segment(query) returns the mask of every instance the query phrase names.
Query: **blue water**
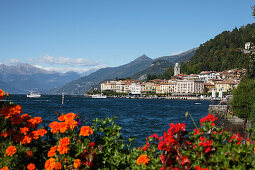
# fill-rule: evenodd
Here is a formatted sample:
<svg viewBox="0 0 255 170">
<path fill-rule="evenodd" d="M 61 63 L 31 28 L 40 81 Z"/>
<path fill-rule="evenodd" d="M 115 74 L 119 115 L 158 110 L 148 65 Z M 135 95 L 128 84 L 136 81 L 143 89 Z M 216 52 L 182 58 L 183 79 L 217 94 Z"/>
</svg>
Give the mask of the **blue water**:
<svg viewBox="0 0 255 170">
<path fill-rule="evenodd" d="M 80 114 L 83 119 L 87 119 L 88 126 L 96 118 L 103 118 L 117 116 L 116 123 L 122 127 L 121 133 L 125 137 L 135 137 L 136 139 L 134 146 L 141 146 L 145 144 L 145 138 L 155 133 L 161 136 L 169 127 L 169 123 L 186 123 L 187 130 L 194 129 L 195 126 L 190 118 L 186 119 L 185 115 L 186 111 L 190 112 L 199 126 L 199 119 L 208 114 L 209 101 L 198 101 L 176 100 L 154 99 L 114 99 L 110 98 L 104 99 L 98 99 L 86 98 L 82 96 L 65 96 L 64 104 L 61 106 L 62 96 L 43 96 L 40 98 L 28 98 L 24 95 L 13 95 L 9 97 L 14 103 L 22 106 L 24 112 L 32 115 L 33 116 L 41 116 L 46 124 L 57 119 L 56 112 L 65 113 L 72 112 Z"/>
</svg>

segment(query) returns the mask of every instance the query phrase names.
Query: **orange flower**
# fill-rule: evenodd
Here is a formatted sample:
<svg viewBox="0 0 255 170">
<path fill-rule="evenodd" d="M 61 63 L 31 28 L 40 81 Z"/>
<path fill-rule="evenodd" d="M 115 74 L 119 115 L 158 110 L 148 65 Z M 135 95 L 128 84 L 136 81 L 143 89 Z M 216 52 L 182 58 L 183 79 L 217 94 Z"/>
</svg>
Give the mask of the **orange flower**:
<svg viewBox="0 0 255 170">
<path fill-rule="evenodd" d="M 55 169 L 58 170 L 62 169 L 61 163 L 60 162 L 56 162 L 55 165 Z"/>
<path fill-rule="evenodd" d="M 29 128 L 25 127 L 21 128 L 20 127 L 20 132 L 25 135 L 27 135 L 27 133 L 29 130 Z"/>
<path fill-rule="evenodd" d="M 20 105 L 15 105 L 13 106 L 5 106 L 4 109 L 3 107 L 1 111 L 1 115 L 5 117 L 6 119 L 9 118 L 10 118 L 14 116 L 19 116 L 22 111 L 22 109 Z"/>
<path fill-rule="evenodd" d="M 60 139 L 59 144 L 59 145 L 64 146 L 68 146 L 70 143 L 70 139 L 67 137 Z"/>
<path fill-rule="evenodd" d="M 150 160 L 147 155 L 142 155 L 138 157 L 137 161 L 137 165 L 140 165 L 142 163 L 144 165 L 146 165 Z"/>
<path fill-rule="evenodd" d="M 23 137 L 22 141 L 21 141 L 23 145 L 24 145 L 28 144 L 32 142 L 32 138 L 29 136 L 27 135 Z"/>
<path fill-rule="evenodd" d="M 38 136 L 39 134 L 42 138 L 45 134 L 47 134 L 48 131 L 44 129 L 39 129 L 37 130 Z"/>
<path fill-rule="evenodd" d="M 30 159 L 33 155 L 33 151 L 32 150 L 28 150 L 27 153 L 27 155 Z"/>
<path fill-rule="evenodd" d="M 11 156 L 15 154 L 17 150 L 15 146 L 9 146 L 6 150 L 5 156 L 6 155 Z"/>
<path fill-rule="evenodd" d="M 37 128 L 38 124 L 41 123 L 42 123 L 42 118 L 40 117 L 36 117 L 32 118 L 28 120 L 27 119 L 26 126 L 33 129 Z"/>
<path fill-rule="evenodd" d="M 58 145 L 57 151 L 60 153 L 58 154 L 64 155 L 62 154 L 67 154 L 70 149 L 68 146 L 65 146 L 61 145 L 59 147 Z"/>
<path fill-rule="evenodd" d="M 65 121 L 66 118 L 65 115 L 62 115 L 58 117 L 58 120 L 61 121 Z"/>
<path fill-rule="evenodd" d="M 62 122 L 58 123 L 60 131 L 60 133 L 64 133 L 67 129 L 68 131 L 68 127 L 66 123 L 65 122 Z"/>
<path fill-rule="evenodd" d="M 1 88 L 0 91 L 0 100 L 4 99 L 5 92 L 4 94 L 4 92 Z"/>
<path fill-rule="evenodd" d="M 4 167 L 0 169 L 1 170 L 9 170 L 9 168 L 8 167 Z"/>
<path fill-rule="evenodd" d="M 52 158 L 48 159 L 45 163 L 45 169 L 48 170 L 54 170 L 55 166 L 55 158 Z"/>
<path fill-rule="evenodd" d="M 92 128 L 91 128 L 88 126 L 84 126 L 82 127 L 81 127 L 79 135 L 82 136 L 88 136 L 92 134 L 93 134 L 93 132 Z"/>
<path fill-rule="evenodd" d="M 56 155 L 57 146 L 54 146 L 50 148 L 50 151 L 48 151 L 48 157 L 52 157 Z"/>
<path fill-rule="evenodd" d="M 30 170 L 35 170 L 36 168 L 34 164 L 33 163 L 29 163 L 31 164 L 28 164 L 27 169 Z"/>
<path fill-rule="evenodd" d="M 59 116 L 58 119 L 59 121 L 63 121 L 72 120 L 75 118 L 76 118 L 76 114 L 72 113 L 67 113 L 67 114 Z"/>
<path fill-rule="evenodd" d="M 76 159 L 74 162 L 74 168 L 79 168 L 81 165 L 81 160 L 80 159 Z"/>
<path fill-rule="evenodd" d="M 59 126 L 58 124 L 60 124 L 56 121 L 55 121 L 49 124 L 50 129 L 51 127 L 51 132 L 54 134 L 59 133 L 59 129 L 60 131 Z"/>
<path fill-rule="evenodd" d="M 66 123 L 67 125 L 71 130 L 75 128 L 76 126 L 77 128 L 78 122 L 74 120 L 66 120 Z"/>
<path fill-rule="evenodd" d="M 32 118 L 31 117 L 31 116 L 27 114 L 23 114 L 22 116 L 21 114 L 21 118 L 22 118 L 24 122 Z"/>
<path fill-rule="evenodd" d="M 10 124 L 18 125 L 22 123 L 23 121 L 23 119 L 19 116 L 13 116 L 11 119 L 12 123 Z"/>
<path fill-rule="evenodd" d="M 76 119 L 76 114 L 72 113 L 67 113 L 65 116 L 66 119 L 64 120 L 71 120 L 72 118 L 72 121 L 75 117 Z"/>
</svg>

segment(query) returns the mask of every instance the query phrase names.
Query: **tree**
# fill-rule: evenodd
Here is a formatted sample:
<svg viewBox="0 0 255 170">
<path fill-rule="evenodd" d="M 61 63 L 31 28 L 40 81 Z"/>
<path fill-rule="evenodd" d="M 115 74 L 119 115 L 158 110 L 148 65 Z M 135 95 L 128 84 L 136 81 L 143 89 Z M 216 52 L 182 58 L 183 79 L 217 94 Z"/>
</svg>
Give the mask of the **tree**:
<svg viewBox="0 0 255 170">
<path fill-rule="evenodd" d="M 255 79 L 251 79 L 245 78 L 247 79 L 243 79 L 236 89 L 233 90 L 233 99 L 231 103 L 234 114 L 241 118 L 243 118 L 246 120 L 250 120 L 252 116 L 255 116 L 255 115 L 251 115 L 252 107 L 253 104 L 255 99 Z"/>
</svg>

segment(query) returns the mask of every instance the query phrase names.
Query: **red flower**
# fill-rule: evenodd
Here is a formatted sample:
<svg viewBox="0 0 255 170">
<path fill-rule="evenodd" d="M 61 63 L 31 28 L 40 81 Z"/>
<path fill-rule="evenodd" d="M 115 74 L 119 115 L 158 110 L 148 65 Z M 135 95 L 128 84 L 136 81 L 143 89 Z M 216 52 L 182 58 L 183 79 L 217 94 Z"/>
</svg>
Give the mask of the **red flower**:
<svg viewBox="0 0 255 170">
<path fill-rule="evenodd" d="M 203 137 L 198 138 L 202 141 L 207 140 L 205 139 L 207 138 Z"/>
<path fill-rule="evenodd" d="M 182 163 L 180 164 L 185 165 L 187 163 L 189 163 L 189 160 L 187 156 L 184 156 L 180 159 L 182 159 Z"/>
<path fill-rule="evenodd" d="M 157 134 L 154 134 L 149 136 L 151 138 L 155 138 L 159 139 L 159 136 Z"/>
<path fill-rule="evenodd" d="M 211 151 L 213 144 L 212 145 L 212 140 L 208 141 L 210 140 L 207 140 L 204 142 L 199 143 L 199 146 L 204 146 L 204 150 L 206 154 L 207 153 Z"/>
<path fill-rule="evenodd" d="M 195 170 L 209 170 L 206 168 L 201 168 L 201 167 L 196 165 L 195 168 Z M 211 170 L 213 169 L 208 169 Z"/>
<path fill-rule="evenodd" d="M 208 122 L 214 123 L 216 119 L 217 120 L 219 118 L 212 116 L 214 115 L 208 114 L 207 116 L 200 119 L 201 126 L 203 126 L 203 123 Z M 211 126 L 215 126 L 215 124 L 211 124 Z"/>
</svg>

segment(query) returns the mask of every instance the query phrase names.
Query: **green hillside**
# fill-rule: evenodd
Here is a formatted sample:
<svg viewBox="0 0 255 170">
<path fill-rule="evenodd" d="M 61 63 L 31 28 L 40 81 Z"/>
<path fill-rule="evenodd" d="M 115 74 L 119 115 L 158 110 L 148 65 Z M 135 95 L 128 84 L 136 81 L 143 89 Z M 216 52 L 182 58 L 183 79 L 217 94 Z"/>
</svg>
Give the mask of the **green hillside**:
<svg viewBox="0 0 255 170">
<path fill-rule="evenodd" d="M 189 74 L 192 73 L 198 73 L 204 70 L 209 70 L 220 71 L 235 68 L 247 68 L 249 60 L 249 55 L 242 52 L 242 49 L 244 49 L 244 44 L 247 42 L 255 42 L 255 24 L 248 24 L 247 26 L 243 26 L 238 29 L 237 27 L 231 31 L 225 31 L 218 35 L 214 38 L 200 45 L 195 54 L 189 61 L 181 65 L 181 72 Z"/>
</svg>

